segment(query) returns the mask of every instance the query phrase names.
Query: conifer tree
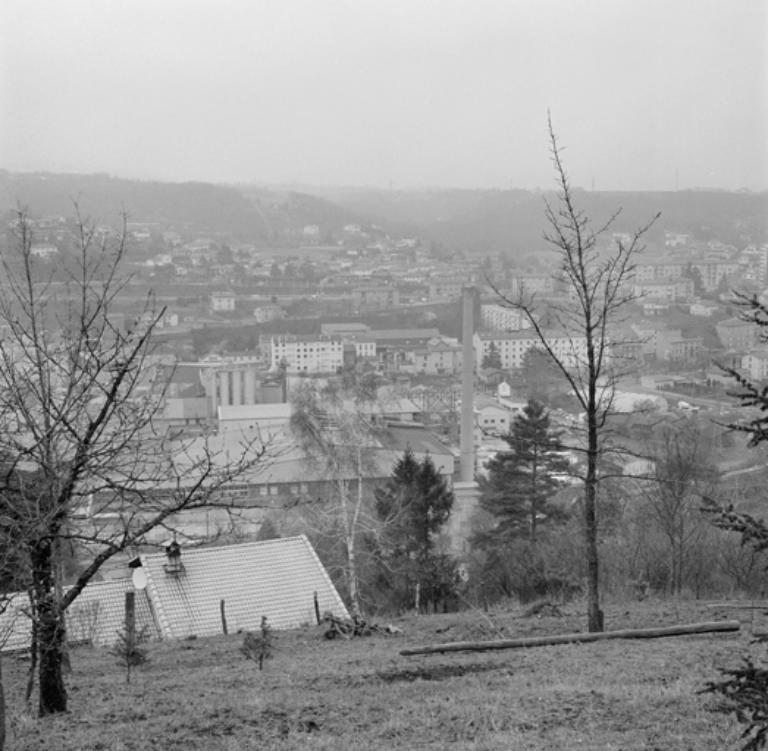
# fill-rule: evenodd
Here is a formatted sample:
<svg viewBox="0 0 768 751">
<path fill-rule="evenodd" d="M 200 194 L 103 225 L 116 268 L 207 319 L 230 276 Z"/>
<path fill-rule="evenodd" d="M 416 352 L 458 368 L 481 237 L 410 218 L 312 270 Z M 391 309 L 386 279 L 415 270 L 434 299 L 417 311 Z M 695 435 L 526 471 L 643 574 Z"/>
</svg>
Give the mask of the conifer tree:
<svg viewBox="0 0 768 751">
<path fill-rule="evenodd" d="M 549 501 L 563 484 L 562 475 L 568 471 L 568 460 L 560 454 L 560 433 L 552 428 L 549 414 L 541 403 L 531 398 L 521 414 L 516 417 L 508 433 L 503 437 L 511 449 L 499 454 L 487 463 L 488 478 L 480 478 L 481 493 L 479 505 L 497 521 L 489 535 L 497 542 L 504 542 L 523 537 L 535 545 L 541 521 L 555 519 L 562 514 Z"/>
<path fill-rule="evenodd" d="M 385 565 L 390 574 L 390 585 L 403 606 L 414 596 L 414 591 L 419 592 L 422 602 L 439 600 L 450 594 L 455 578 L 455 566 L 453 560 L 435 550 L 436 537 L 448 519 L 453 505 L 454 496 L 445 479 L 438 471 L 430 457 L 418 461 L 409 447 L 395 465 L 391 476 L 384 487 L 375 491 L 377 517 L 383 522 L 381 545 Z"/>
<path fill-rule="evenodd" d="M 501 354 L 495 342 L 490 342 L 487 353 L 484 356 L 482 362 L 482 368 L 487 369 L 502 369 L 502 363 Z"/>
</svg>

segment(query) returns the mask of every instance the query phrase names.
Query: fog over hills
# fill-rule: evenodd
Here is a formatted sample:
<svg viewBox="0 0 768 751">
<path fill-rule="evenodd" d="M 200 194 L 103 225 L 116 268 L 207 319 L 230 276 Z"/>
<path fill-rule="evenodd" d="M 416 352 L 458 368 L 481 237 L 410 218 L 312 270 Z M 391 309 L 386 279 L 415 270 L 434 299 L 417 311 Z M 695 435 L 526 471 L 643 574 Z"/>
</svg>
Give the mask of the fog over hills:
<svg viewBox="0 0 768 751">
<path fill-rule="evenodd" d="M 350 223 L 376 223 L 385 231 L 399 235 L 411 235 L 455 249 L 479 253 L 508 252 L 520 257 L 543 249 L 545 193 L 523 190 L 481 190 L 433 189 L 398 191 L 362 188 L 326 188 L 301 186 L 300 190 L 249 185 L 217 185 L 200 182 L 175 183 L 119 179 L 102 174 L 88 175 L 41 173 L 13 173 L 0 170 L 0 210 L 5 212 L 21 204 L 37 215 L 69 215 L 76 200 L 84 212 L 103 223 L 113 222 L 124 208 L 132 221 L 169 225 L 180 231 L 214 234 L 267 245 L 285 233 L 300 231 L 305 225 L 317 225 L 322 232 L 330 232 Z M 651 244 L 661 241 L 664 231 L 688 233 L 698 240 L 715 239 L 738 246 L 768 241 L 768 193 L 709 191 L 647 192 L 599 192 L 575 190 L 580 206 L 597 222 L 607 219 L 617 209 L 623 209 L 613 225 L 613 231 L 633 231 L 660 210 L 662 218 L 647 237 Z"/>
</svg>

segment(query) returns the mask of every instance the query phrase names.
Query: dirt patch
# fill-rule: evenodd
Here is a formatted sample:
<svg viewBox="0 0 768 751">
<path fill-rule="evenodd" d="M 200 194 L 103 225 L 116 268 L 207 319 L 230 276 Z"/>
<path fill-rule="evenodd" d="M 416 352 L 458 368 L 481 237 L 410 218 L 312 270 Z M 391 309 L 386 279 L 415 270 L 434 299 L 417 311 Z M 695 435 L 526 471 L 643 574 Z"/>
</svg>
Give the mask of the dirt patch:
<svg viewBox="0 0 768 751">
<path fill-rule="evenodd" d="M 437 681 L 473 674 L 483 673 L 496 670 L 504 670 L 507 666 L 488 663 L 481 664 L 447 665 L 427 666 L 409 669 L 385 671 L 376 672 L 375 676 L 386 683 L 392 683 L 400 681 L 411 682 L 418 680 Z"/>
</svg>

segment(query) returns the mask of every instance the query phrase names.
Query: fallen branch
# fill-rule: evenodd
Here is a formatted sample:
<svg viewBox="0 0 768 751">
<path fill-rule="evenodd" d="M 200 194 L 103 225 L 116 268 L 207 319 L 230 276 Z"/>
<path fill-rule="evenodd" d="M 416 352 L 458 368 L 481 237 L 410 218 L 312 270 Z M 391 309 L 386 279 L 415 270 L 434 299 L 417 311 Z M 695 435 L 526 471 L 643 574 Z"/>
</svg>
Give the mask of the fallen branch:
<svg viewBox="0 0 768 751">
<path fill-rule="evenodd" d="M 380 626 L 374 623 L 365 621 L 361 616 L 356 615 L 351 619 L 345 619 L 336 617 L 331 612 L 326 612 L 322 620 L 329 625 L 324 635 L 326 639 L 333 639 L 338 638 L 349 639 L 354 637 L 369 636 L 375 633 L 381 633 L 389 635 L 399 634 L 403 631 L 397 627 L 392 625 Z"/>
<path fill-rule="evenodd" d="M 574 633 L 541 637 L 530 637 L 482 642 L 454 642 L 424 646 L 401 650 L 400 654 L 405 656 L 421 654 L 463 651 L 485 651 L 544 646 L 573 643 L 584 643 L 615 639 L 657 638 L 715 632 L 734 632 L 740 630 L 740 621 L 715 621 L 645 629 L 631 629 L 603 632 Z"/>
</svg>

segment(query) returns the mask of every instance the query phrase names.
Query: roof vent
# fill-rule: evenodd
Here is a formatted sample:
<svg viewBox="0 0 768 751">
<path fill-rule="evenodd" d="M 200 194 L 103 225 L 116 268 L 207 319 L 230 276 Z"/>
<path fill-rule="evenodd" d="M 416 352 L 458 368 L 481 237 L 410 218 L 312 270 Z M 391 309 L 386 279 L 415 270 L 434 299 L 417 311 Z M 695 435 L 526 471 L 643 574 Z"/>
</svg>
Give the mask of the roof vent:
<svg viewBox="0 0 768 751">
<path fill-rule="evenodd" d="M 181 560 L 181 547 L 174 537 L 172 542 L 165 546 L 165 551 L 167 558 L 167 562 L 163 567 L 166 574 L 173 576 L 178 576 L 184 572 L 184 566 Z"/>
</svg>

